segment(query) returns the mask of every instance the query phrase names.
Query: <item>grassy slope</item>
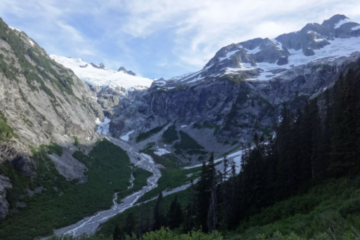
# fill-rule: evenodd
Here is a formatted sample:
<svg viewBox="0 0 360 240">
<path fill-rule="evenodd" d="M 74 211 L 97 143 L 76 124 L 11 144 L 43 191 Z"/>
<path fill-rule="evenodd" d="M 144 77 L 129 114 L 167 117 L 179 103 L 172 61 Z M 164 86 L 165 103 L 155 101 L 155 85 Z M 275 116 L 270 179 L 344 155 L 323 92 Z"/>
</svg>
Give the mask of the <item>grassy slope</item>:
<svg viewBox="0 0 360 240">
<path fill-rule="evenodd" d="M 136 138 L 136 142 L 140 142 L 145 140 L 155 134 L 161 131 L 167 124 L 167 123 L 163 125 L 152 129 L 146 132 L 140 133 Z"/>
<path fill-rule="evenodd" d="M 112 200 L 115 192 L 127 190 L 131 171 L 129 158 L 124 150 L 107 141 L 103 141 L 97 143 L 93 150 L 89 154 L 89 156 L 81 155 L 78 151 L 76 158 L 82 157 L 81 161 L 85 161 L 90 170 L 86 174 L 89 180 L 83 184 L 76 184 L 76 182 L 67 182 L 62 176 L 58 174 L 53 164 L 44 151 L 39 151 L 39 155 L 35 155 L 35 160 L 40 174 L 36 177 L 34 182 L 30 182 L 19 174 L 8 164 L 6 165 L 2 164 L 0 170 L 11 178 L 14 184 L 14 189 L 9 191 L 9 196 L 11 204 L 16 204 L 15 200 L 29 187 L 33 189 L 37 186 L 43 186 L 45 189 L 42 194 L 37 194 L 33 197 L 23 197 L 22 201 L 27 202 L 27 207 L 19 211 L 21 212 L 11 214 L 0 224 L 0 239 L 18 240 L 32 239 L 37 236 L 51 234 L 54 229 L 71 224 L 102 209 L 108 209 L 112 204 Z M 144 182 L 143 178 L 139 178 L 140 183 Z"/>
<path fill-rule="evenodd" d="M 146 203 L 141 206 L 136 206 L 132 208 L 128 209 L 122 213 L 112 218 L 108 221 L 103 224 L 101 228 L 97 234 L 108 236 L 112 234 L 116 224 L 123 226 L 125 223 L 127 215 L 131 213 L 134 214 L 134 217 L 137 221 L 139 218 L 140 209 L 142 208 L 143 214 L 143 224 L 146 224 L 147 219 L 152 216 L 153 212 L 153 208 L 156 201 L 152 201 L 147 203 Z M 163 198 L 163 211 L 166 215 L 171 203 L 177 194 L 178 200 L 183 207 L 190 201 L 192 195 L 190 191 L 186 190 L 187 191 L 182 191 L 172 195 L 169 195 Z M 138 228 L 134 225 L 134 229 Z"/>
<path fill-rule="evenodd" d="M 121 202 L 121 198 L 122 199 L 127 196 L 142 189 L 143 186 L 147 185 L 147 178 L 151 176 L 152 174 L 152 173 L 140 168 L 136 168 L 133 172 L 133 177 L 134 175 L 135 179 L 133 183 L 134 184 L 132 188 L 130 189 L 128 189 L 118 192 L 118 202 Z"/>
<path fill-rule="evenodd" d="M 259 214 L 253 216 L 247 221 L 241 223 L 236 231 L 227 234 L 227 239 L 253 239 L 260 234 L 270 239 L 271 237 L 275 239 L 278 231 L 287 236 L 286 238 L 276 238 L 280 239 L 309 239 L 335 239 L 333 238 L 326 238 L 323 236 L 329 236 L 334 234 L 339 239 L 360 239 L 353 236 L 353 229 L 360 230 L 360 177 L 352 179 L 348 178 L 328 180 L 324 183 L 310 189 L 307 193 L 290 198 L 265 209 Z M 290 234 L 299 238 L 291 238 Z"/>
<path fill-rule="evenodd" d="M 360 229 L 360 177 L 353 179 L 347 178 L 331 180 L 312 188 L 307 192 L 277 203 L 270 207 L 266 208 L 259 214 L 253 216 L 247 221 L 242 222 L 235 231 L 223 232 L 224 239 L 235 240 L 235 239 L 244 240 L 303 240 L 307 239 L 322 240 L 332 239 L 345 240 L 351 240 L 360 239 L 360 235 L 355 231 Z M 138 205 L 111 219 L 105 223 L 98 234 L 103 234 L 106 236 L 110 236 L 116 224 L 123 227 L 127 215 L 132 212 L 137 220 L 140 209 Z M 191 196 L 191 192 L 187 190 L 177 193 L 179 201 L 184 205 L 188 202 Z M 155 200 L 143 205 L 143 222 L 147 215 L 151 215 Z M 164 210 L 168 209 L 174 195 L 169 195 L 164 198 Z M 157 232 L 155 239 L 161 239 L 162 234 Z M 202 239 L 211 239 L 210 235 Z"/>
<path fill-rule="evenodd" d="M 165 167 L 160 170 L 162 174 L 158 182 L 158 187 L 144 194 L 138 201 L 139 202 L 147 200 L 157 196 L 161 192 L 167 189 L 172 189 L 185 184 L 198 177 L 201 170 L 201 167 L 184 170 L 179 167 L 177 160 L 173 155 L 169 154 L 163 155 L 164 156 L 159 156 L 155 154 L 150 149 L 145 149 L 144 152 L 152 157 L 156 163 L 159 163 Z M 192 174 L 191 176 L 187 177 L 187 174 Z"/>
</svg>

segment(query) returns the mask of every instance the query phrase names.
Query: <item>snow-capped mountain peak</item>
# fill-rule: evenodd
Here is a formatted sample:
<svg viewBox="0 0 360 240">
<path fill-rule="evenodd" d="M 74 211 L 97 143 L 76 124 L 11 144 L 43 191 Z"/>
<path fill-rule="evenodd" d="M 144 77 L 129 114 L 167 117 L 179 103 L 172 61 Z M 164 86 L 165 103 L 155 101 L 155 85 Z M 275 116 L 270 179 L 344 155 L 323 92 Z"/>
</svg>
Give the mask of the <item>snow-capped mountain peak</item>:
<svg viewBox="0 0 360 240">
<path fill-rule="evenodd" d="M 105 67 L 102 63 L 98 65 L 93 63 L 88 63 L 84 61 L 80 58 L 76 59 L 62 56 L 50 55 L 51 58 L 65 67 L 73 70 L 76 75 L 83 81 L 92 86 L 97 86 L 115 88 L 117 87 L 122 88 L 126 91 L 130 91 L 135 88 L 137 89 L 141 89 L 150 87 L 153 81 L 153 80 L 146 78 L 137 76 L 131 71 L 127 72 L 124 67 L 125 71 L 115 71 L 107 69 Z"/>
<path fill-rule="evenodd" d="M 343 57 L 348 57 L 356 52 L 360 52 L 360 24 L 352 21 L 344 15 L 335 15 L 321 24 L 315 23 L 306 24 L 302 29 L 298 31 L 280 35 L 274 39 L 264 38 L 257 38 L 243 42 L 229 45 L 220 49 L 210 61 L 200 71 L 169 79 L 168 81 L 155 81 L 154 86 L 172 88 L 178 84 L 194 84 L 197 82 L 226 75 L 232 75 L 240 77 L 242 80 L 253 81 L 261 81 L 274 79 L 279 77 L 295 67 L 313 62 L 331 62 Z"/>
</svg>

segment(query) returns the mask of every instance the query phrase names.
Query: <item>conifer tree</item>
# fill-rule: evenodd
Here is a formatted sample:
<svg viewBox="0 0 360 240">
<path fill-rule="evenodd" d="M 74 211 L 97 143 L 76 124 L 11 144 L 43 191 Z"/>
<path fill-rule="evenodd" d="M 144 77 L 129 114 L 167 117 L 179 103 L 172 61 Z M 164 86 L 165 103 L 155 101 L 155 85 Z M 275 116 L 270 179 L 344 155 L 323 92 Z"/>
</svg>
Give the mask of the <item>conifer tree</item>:
<svg viewBox="0 0 360 240">
<path fill-rule="evenodd" d="M 209 185 L 208 180 L 208 168 L 205 163 L 203 163 L 201 175 L 199 180 L 196 186 L 196 196 L 195 200 L 196 222 L 197 227 L 202 229 L 205 232 L 207 232 L 207 216 L 210 197 Z"/>
<path fill-rule="evenodd" d="M 164 223 L 164 218 L 162 208 L 162 203 L 163 197 L 162 192 L 160 192 L 157 199 L 154 209 L 154 215 L 153 219 L 154 221 L 152 229 L 155 231 L 156 230 L 160 230 Z"/>
<path fill-rule="evenodd" d="M 135 222 L 134 216 L 133 213 L 129 213 L 126 218 L 125 223 L 123 229 L 124 234 L 128 236 L 131 236 L 134 230 Z"/>
<path fill-rule="evenodd" d="M 207 217 L 207 227 L 209 232 L 213 231 L 217 228 L 218 224 L 217 199 L 216 189 L 217 185 L 216 180 L 216 173 L 213 154 L 212 155 L 209 161 L 208 170 L 209 181 L 210 193 L 210 200 Z"/>
<path fill-rule="evenodd" d="M 123 239 L 123 235 L 121 230 L 117 224 L 114 229 L 113 236 L 113 240 L 121 240 Z"/>
<path fill-rule="evenodd" d="M 168 225 L 169 229 L 174 229 L 180 227 L 180 226 L 183 221 L 183 215 L 181 207 L 177 200 L 177 195 L 175 195 L 175 197 L 170 206 L 170 208 L 167 217 L 168 222 L 167 227 Z"/>
</svg>

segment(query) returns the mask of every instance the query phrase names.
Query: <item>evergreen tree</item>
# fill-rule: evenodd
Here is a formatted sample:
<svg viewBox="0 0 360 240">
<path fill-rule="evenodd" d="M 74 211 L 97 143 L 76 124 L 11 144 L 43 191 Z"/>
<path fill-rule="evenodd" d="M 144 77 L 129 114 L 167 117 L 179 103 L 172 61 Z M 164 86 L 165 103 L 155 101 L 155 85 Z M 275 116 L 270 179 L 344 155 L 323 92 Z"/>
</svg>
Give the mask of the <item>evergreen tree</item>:
<svg viewBox="0 0 360 240">
<path fill-rule="evenodd" d="M 184 224 L 183 229 L 185 233 L 191 232 L 193 230 L 194 226 L 195 210 L 194 201 L 195 201 L 193 196 L 194 196 L 195 191 L 192 179 L 191 181 L 191 185 L 189 189 L 190 201 L 188 205 L 187 205 L 185 209 Z"/>
<path fill-rule="evenodd" d="M 208 171 L 208 175 L 210 187 L 210 201 L 208 210 L 207 221 L 207 227 L 209 232 L 215 231 L 218 225 L 217 198 L 216 189 L 217 185 L 216 180 L 216 173 L 213 154 L 212 155 L 209 161 Z"/>
<path fill-rule="evenodd" d="M 137 238 L 140 239 L 141 239 L 141 238 L 143 235 L 143 204 L 141 204 L 139 209 L 139 213 L 138 228 Z"/>
<path fill-rule="evenodd" d="M 170 229 L 174 229 L 180 227 L 180 226 L 183 221 L 183 215 L 181 207 L 177 200 L 177 195 L 175 195 L 175 197 L 170 206 L 170 208 L 167 216 L 168 224 L 167 224 Z"/>
<path fill-rule="evenodd" d="M 355 111 L 357 103 L 358 97 L 354 88 L 354 84 L 356 80 L 356 74 L 351 68 L 345 77 L 341 77 L 336 84 L 337 86 L 335 96 L 333 122 L 333 134 L 331 144 L 332 153 L 331 154 L 330 171 L 332 175 L 337 177 L 342 176 L 353 170 L 356 165 L 355 162 L 357 151 L 357 140 L 358 138 L 356 128 L 357 130 L 357 114 Z"/>
<path fill-rule="evenodd" d="M 113 236 L 113 240 L 121 240 L 123 239 L 123 235 L 121 230 L 117 224 L 114 229 Z"/>
<path fill-rule="evenodd" d="M 152 230 L 160 230 L 164 223 L 164 218 L 162 208 L 162 203 L 163 197 L 162 192 L 160 192 L 157 199 L 154 209 L 154 215 L 153 213 L 154 219 L 153 217 L 154 221 L 153 225 Z"/>
<path fill-rule="evenodd" d="M 196 223 L 197 227 L 202 229 L 205 232 L 207 232 L 207 216 L 209 205 L 210 195 L 208 179 L 208 172 L 207 174 L 208 168 L 205 163 L 203 163 L 201 175 L 199 180 L 196 186 L 195 210 L 196 214 Z"/>
<path fill-rule="evenodd" d="M 131 236 L 134 230 L 135 222 L 134 216 L 133 213 L 129 213 L 126 218 L 126 219 L 123 229 L 125 235 Z"/>
</svg>

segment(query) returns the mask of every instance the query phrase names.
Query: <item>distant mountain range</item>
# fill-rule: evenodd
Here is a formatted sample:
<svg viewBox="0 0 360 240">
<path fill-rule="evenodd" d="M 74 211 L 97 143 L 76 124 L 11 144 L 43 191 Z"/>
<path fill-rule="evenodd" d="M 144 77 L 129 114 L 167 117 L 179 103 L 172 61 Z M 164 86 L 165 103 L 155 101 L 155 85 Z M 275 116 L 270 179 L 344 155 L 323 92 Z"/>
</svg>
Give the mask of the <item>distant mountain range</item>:
<svg viewBox="0 0 360 240">
<path fill-rule="evenodd" d="M 341 57 L 349 57 L 352 53 L 360 50 L 360 25 L 352 21 L 344 15 L 336 15 L 320 24 L 316 23 L 309 23 L 299 31 L 283 34 L 273 39 L 267 39 L 258 38 L 247 41 L 229 45 L 220 49 L 210 61 L 206 64 L 202 70 L 194 73 L 169 79 L 167 86 L 170 87 L 176 82 L 187 83 L 192 83 L 210 78 L 219 77 L 226 75 L 238 75 L 241 79 L 250 81 L 261 80 L 259 81 L 269 80 L 277 78 L 281 79 L 286 72 L 294 67 L 312 62 L 327 63 Z M 159 86 L 165 86 L 165 81 L 154 82 Z"/>
<path fill-rule="evenodd" d="M 344 15 L 335 15 L 321 24 L 313 23 L 308 24 L 299 31 L 281 35 L 274 39 L 258 38 L 247 41 L 229 45 L 220 49 L 215 55 L 200 71 L 168 79 L 160 79 L 155 81 L 149 89 L 137 95 L 127 104 L 121 104 L 114 108 L 110 128 L 110 132 L 117 137 L 134 130 L 130 138 L 142 132 L 146 132 L 169 123 L 173 124 L 176 130 L 185 132 L 198 141 L 207 151 L 221 154 L 243 144 L 251 142 L 255 133 L 269 135 L 278 121 L 279 113 L 284 102 L 294 111 L 309 99 L 315 97 L 334 84 L 340 73 L 347 69 L 348 64 L 357 60 L 360 56 L 360 25 L 352 21 Z M 157 146 L 164 144 L 160 135 L 143 143 L 156 142 Z M 174 145 L 166 145 L 166 149 L 171 152 L 175 151 Z M 196 159 L 200 156 L 185 155 L 185 158 Z"/>
</svg>

